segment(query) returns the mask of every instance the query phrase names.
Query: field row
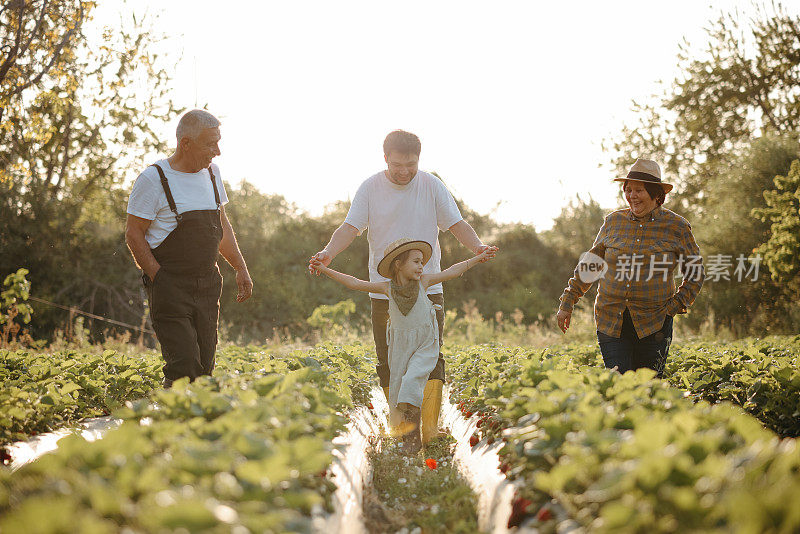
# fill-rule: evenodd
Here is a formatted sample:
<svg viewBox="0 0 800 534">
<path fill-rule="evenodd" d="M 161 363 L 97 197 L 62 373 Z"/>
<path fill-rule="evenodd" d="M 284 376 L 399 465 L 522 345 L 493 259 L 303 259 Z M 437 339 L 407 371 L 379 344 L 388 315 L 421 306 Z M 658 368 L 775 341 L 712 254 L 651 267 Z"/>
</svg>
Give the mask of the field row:
<svg viewBox="0 0 800 534">
<path fill-rule="evenodd" d="M 54 430 L 88 417 L 106 415 L 129 400 L 144 397 L 161 384 L 161 357 L 154 353 L 146 353 L 133 357 L 107 350 L 100 354 L 71 350 L 54 353 L 0 350 L 0 383 L 4 384 L 0 392 L 0 446 L 33 435 Z"/>
<path fill-rule="evenodd" d="M 180 380 L 171 391 L 159 389 L 161 358 L 153 354 L 130 357 L 109 351 L 99 354 L 64 352 L 52 354 L 0 351 L 0 433 L 5 443 L 109 411 L 124 423 L 92 444 L 75 435 L 61 440 L 57 451 L 13 473 L 0 469 L 0 532 L 18 532 L 35 523 L 44 532 L 58 532 L 66 523 L 86 532 L 114 532 L 124 525 L 145 532 L 183 528 L 193 531 L 311 531 L 314 515 L 330 511 L 335 482 L 325 470 L 333 459 L 332 439 L 345 428 L 347 410 L 367 403 L 374 376 L 374 351 L 360 344 L 341 347 L 322 345 L 310 350 L 279 354 L 263 352 L 259 347 L 229 347 L 218 351 L 216 374 L 190 384 Z M 476 346 L 447 352 L 450 392 L 466 416 L 478 416 L 479 429 L 469 443 L 502 444 L 500 470 L 519 487 L 509 525 L 533 522 L 546 533 L 571 525 L 597 531 L 795 532 L 800 525 L 800 453 L 795 440 L 776 437 L 798 434 L 800 336 L 722 344 L 699 344 L 674 347 L 664 380 L 655 380 L 650 370 L 622 375 L 603 369 L 597 347 L 577 346 L 542 351 Z"/>
<path fill-rule="evenodd" d="M 466 415 L 481 417 L 473 443 L 503 441 L 501 470 L 521 488 L 514 507 L 518 522 L 536 514 L 544 531 L 555 528 L 555 519 L 541 510 L 555 497 L 575 524 L 600 532 L 663 532 L 686 531 L 723 532 L 797 532 L 800 528 L 800 452 L 794 439 L 781 440 L 738 406 L 727 403 L 713 404 L 656 379 L 649 369 L 623 375 L 599 367 L 591 348 L 566 349 L 553 352 L 481 347 L 457 351 L 451 357 L 452 398 Z M 680 368 L 680 357 L 671 368 Z"/>
<path fill-rule="evenodd" d="M 313 513 L 330 509 L 330 498 L 335 487 L 325 471 L 333 459 L 331 440 L 348 422 L 343 413 L 355 402 L 365 402 L 373 370 L 367 352 L 355 345 L 344 349 L 322 346 L 310 351 L 278 356 L 248 349 L 225 349 L 218 354 L 218 376 L 202 378 L 191 384 L 181 379 L 170 391 L 158 390 L 113 412 L 124 421 L 121 426 L 108 432 L 102 440 L 89 443 L 76 435 L 62 439 L 57 450 L 14 472 L 0 471 L 0 532 L 24 532 L 35 524 L 40 532 L 61 532 L 65 524 L 79 532 L 118 532 L 123 524 L 136 531 L 150 532 L 183 528 L 189 531 L 229 532 L 242 527 L 255 532 L 310 531 Z"/>
</svg>

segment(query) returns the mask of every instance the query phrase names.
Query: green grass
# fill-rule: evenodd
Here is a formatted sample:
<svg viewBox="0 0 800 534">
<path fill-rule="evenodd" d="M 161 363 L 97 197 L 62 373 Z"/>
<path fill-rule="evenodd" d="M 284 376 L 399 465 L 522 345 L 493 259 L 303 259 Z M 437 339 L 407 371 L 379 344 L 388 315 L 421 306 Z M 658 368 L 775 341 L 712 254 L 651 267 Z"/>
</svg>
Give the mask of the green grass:
<svg viewBox="0 0 800 534">
<path fill-rule="evenodd" d="M 422 533 L 473 533 L 478 531 L 476 505 L 476 498 L 466 481 L 460 477 L 453 463 L 453 450 L 455 443 L 452 437 L 448 436 L 433 441 L 428 448 L 411 457 L 402 454 L 399 440 L 384 438 L 381 451 L 373 450 L 371 456 L 373 467 L 373 483 L 365 495 L 365 523 L 370 533 L 393 533 L 405 527 L 412 531 L 418 527 Z M 426 459 L 434 459 L 437 463 L 436 469 L 430 469 L 426 464 Z"/>
</svg>

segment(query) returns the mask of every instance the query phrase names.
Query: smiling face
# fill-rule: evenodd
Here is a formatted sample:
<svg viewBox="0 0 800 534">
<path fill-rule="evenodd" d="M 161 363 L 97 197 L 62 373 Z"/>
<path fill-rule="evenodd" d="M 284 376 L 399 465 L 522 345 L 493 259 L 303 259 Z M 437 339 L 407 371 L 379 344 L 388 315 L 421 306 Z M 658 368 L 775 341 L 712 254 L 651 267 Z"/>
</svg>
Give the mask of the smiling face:
<svg viewBox="0 0 800 534">
<path fill-rule="evenodd" d="M 219 143 L 221 136 L 219 127 L 205 129 L 194 139 L 185 136 L 181 141 L 181 146 L 184 152 L 193 163 L 198 170 L 209 167 L 213 158 L 220 155 Z"/>
<path fill-rule="evenodd" d="M 407 185 L 416 175 L 418 171 L 419 156 L 413 153 L 403 153 L 396 151 L 392 151 L 385 157 L 388 167 L 388 174 L 389 180 L 398 185 Z"/>
<path fill-rule="evenodd" d="M 423 253 L 419 250 L 410 250 L 404 262 L 401 258 L 394 259 L 393 265 L 396 274 L 394 278 L 399 281 L 420 280 L 423 270 Z"/>
<path fill-rule="evenodd" d="M 633 214 L 639 218 L 649 213 L 657 207 L 658 203 L 656 199 L 652 198 L 646 189 L 644 183 L 631 180 L 625 180 L 623 187 L 625 197 Z"/>
</svg>

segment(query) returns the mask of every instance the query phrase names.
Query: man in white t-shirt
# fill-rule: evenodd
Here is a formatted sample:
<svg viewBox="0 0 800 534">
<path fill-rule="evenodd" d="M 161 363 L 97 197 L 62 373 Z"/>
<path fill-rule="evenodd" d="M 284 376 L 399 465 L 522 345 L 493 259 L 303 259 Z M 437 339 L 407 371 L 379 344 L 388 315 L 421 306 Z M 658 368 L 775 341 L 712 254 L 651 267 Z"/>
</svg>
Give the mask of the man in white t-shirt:
<svg viewBox="0 0 800 534">
<path fill-rule="evenodd" d="M 178 144 L 175 154 L 145 169 L 134 182 L 127 209 L 126 242 L 137 264 L 143 272 L 142 279 L 148 297 L 152 324 L 161 345 L 164 361 L 164 385 L 169 388 L 177 378 L 188 377 L 192 380 L 201 375 L 211 375 L 214 366 L 222 279 L 217 264 L 218 255 L 222 254 L 235 270 L 238 289 L 237 301 L 242 302 L 251 296 L 253 284 L 224 208 L 228 200 L 217 165 L 211 160 L 219 154 L 220 122 L 205 110 L 191 110 L 180 119 L 176 132 Z"/>
<path fill-rule="evenodd" d="M 327 265 L 367 228 L 369 248 L 369 277 L 371 282 L 386 281 L 376 270 L 387 245 L 401 238 L 424 240 L 432 245 L 434 252 L 422 271 L 426 274 L 440 272 L 441 251 L 438 239 L 438 231 L 449 231 L 466 247 L 477 255 L 492 247 L 483 244 L 470 224 L 463 219 L 453 197 L 440 179 L 433 175 L 417 169 L 422 145 L 417 135 L 397 129 L 390 133 L 384 141 L 383 150 L 388 169 L 375 174 L 362 183 L 356 193 L 344 222 L 334 233 L 325 248 L 312 258 Z M 386 326 L 388 318 L 388 298 L 381 294 L 370 294 L 373 333 L 378 359 L 376 370 L 385 393 L 389 388 L 388 347 L 386 337 Z M 423 428 L 423 442 L 429 441 L 437 431 L 442 388 L 445 376 L 442 354 L 425 388 L 422 410 Z M 444 317 L 442 284 L 437 284 L 427 289 L 429 299 L 443 308 L 437 315 L 441 340 Z"/>
</svg>

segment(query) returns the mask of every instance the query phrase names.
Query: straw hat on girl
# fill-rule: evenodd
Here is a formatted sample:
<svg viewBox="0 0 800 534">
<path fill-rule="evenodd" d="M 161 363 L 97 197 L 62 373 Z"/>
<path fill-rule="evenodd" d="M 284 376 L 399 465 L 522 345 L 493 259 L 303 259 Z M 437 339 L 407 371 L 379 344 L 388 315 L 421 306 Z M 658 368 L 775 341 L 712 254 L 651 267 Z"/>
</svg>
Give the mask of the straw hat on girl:
<svg viewBox="0 0 800 534">
<path fill-rule="evenodd" d="M 423 256 L 423 265 L 427 263 L 432 255 L 432 248 L 430 244 L 425 241 L 417 240 L 413 240 L 409 238 L 402 238 L 393 242 L 385 249 L 385 253 L 377 268 L 378 273 L 382 276 L 387 278 L 391 278 L 390 266 L 393 260 L 402 253 L 409 250 L 418 250 L 422 252 Z"/>
</svg>

